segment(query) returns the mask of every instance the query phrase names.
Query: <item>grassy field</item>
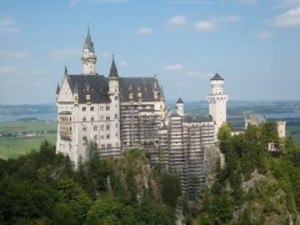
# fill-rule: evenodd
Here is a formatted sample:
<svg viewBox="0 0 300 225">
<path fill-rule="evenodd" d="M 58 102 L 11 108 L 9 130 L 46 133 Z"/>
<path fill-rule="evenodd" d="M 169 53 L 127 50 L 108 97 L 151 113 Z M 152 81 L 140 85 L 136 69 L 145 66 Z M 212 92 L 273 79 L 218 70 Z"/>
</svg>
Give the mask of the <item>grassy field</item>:
<svg viewBox="0 0 300 225">
<path fill-rule="evenodd" d="M 0 158 L 4 159 L 11 158 L 15 158 L 30 151 L 34 149 L 38 150 L 41 143 L 45 140 L 46 140 L 52 144 L 56 144 L 56 134 L 52 133 L 51 134 L 47 134 L 39 136 L 33 137 L 12 138 L 5 138 L 1 137 L 0 140 Z"/>
<path fill-rule="evenodd" d="M 0 122 L 0 133 L 3 132 L 15 132 L 19 131 L 38 132 L 48 131 L 47 132 L 55 131 L 56 133 L 57 127 L 55 122 L 50 122 L 35 120 L 37 121 L 27 121 L 29 122 L 23 121 L 16 121 Z"/>
<path fill-rule="evenodd" d="M 43 121 L 31 121 L 27 122 L 23 121 L 15 121 L 11 122 L 0 122 L 0 133 L 6 133 L 8 132 L 14 134 L 21 132 L 27 132 L 35 134 L 35 136 L 31 137 L 18 136 L 18 137 L 13 136 L 11 137 L 4 137 L 4 134 L 0 138 L 0 158 L 6 159 L 9 158 L 15 158 L 32 150 L 33 149 L 38 150 L 41 143 L 45 140 L 49 141 L 52 145 L 56 143 L 56 137 L 57 125 L 53 122 L 51 123 Z"/>
</svg>

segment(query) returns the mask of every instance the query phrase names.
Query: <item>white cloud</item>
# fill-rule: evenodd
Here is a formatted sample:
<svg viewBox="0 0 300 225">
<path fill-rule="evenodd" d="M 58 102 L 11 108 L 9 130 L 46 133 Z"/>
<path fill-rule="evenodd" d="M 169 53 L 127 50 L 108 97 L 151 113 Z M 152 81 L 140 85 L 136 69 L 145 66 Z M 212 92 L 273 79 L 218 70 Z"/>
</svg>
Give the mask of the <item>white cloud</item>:
<svg viewBox="0 0 300 225">
<path fill-rule="evenodd" d="M 185 16 L 181 15 L 180 15 L 173 17 L 169 18 L 166 22 L 167 28 L 170 29 L 174 30 L 181 29 L 187 26 L 188 25 L 188 21 Z"/>
<path fill-rule="evenodd" d="M 242 21 L 240 20 L 242 19 L 238 16 L 230 15 L 229 16 L 221 17 L 222 18 L 221 21 L 226 22 L 234 23 Z"/>
<path fill-rule="evenodd" d="M 203 4 L 214 3 L 210 0 L 175 0 L 173 1 L 172 2 L 172 3 L 179 4 Z"/>
<path fill-rule="evenodd" d="M 230 15 L 228 16 L 211 17 L 209 20 L 198 21 L 194 23 L 194 29 L 198 31 L 209 31 L 214 30 L 222 23 L 236 23 L 241 21 L 240 16 Z"/>
<path fill-rule="evenodd" d="M 239 3 L 250 4 L 255 4 L 259 1 L 257 0 L 235 0 Z"/>
<path fill-rule="evenodd" d="M 269 67 L 266 67 L 264 71 L 267 73 L 269 73 L 273 70 Z"/>
<path fill-rule="evenodd" d="M 199 76 L 203 75 L 198 71 L 189 70 L 191 71 L 187 71 L 186 75 L 190 77 Z"/>
<path fill-rule="evenodd" d="M 282 14 L 281 14 L 274 18 L 272 24 L 277 27 L 293 27 L 300 26 L 300 5 L 299 7 L 292 9 Z"/>
<path fill-rule="evenodd" d="M 112 3 L 124 3 L 130 1 L 128 0 L 71 0 L 69 3 L 70 7 L 71 6 L 86 4 L 95 4 Z"/>
<path fill-rule="evenodd" d="M 100 51 L 100 53 L 95 53 L 101 58 L 110 58 L 111 60 L 113 53 L 106 50 L 102 50 L 104 51 Z"/>
<path fill-rule="evenodd" d="M 299 6 L 300 4 L 300 0 L 280 0 L 279 4 L 277 5 L 282 8 L 288 7 L 292 7 Z"/>
<path fill-rule="evenodd" d="M 257 38 L 263 40 L 267 40 L 273 38 L 275 36 L 274 33 L 273 33 L 269 31 L 263 31 L 265 32 L 258 33 L 256 36 Z"/>
<path fill-rule="evenodd" d="M 166 65 L 164 68 L 164 70 L 171 71 L 179 71 L 184 69 L 184 66 L 181 64 L 172 64 L 170 65 Z"/>
<path fill-rule="evenodd" d="M 10 73 L 14 73 L 18 70 L 16 68 L 8 66 L 0 66 L 0 74 L 6 75 Z"/>
<path fill-rule="evenodd" d="M 0 55 L 7 58 L 14 59 L 28 59 L 30 56 L 30 54 L 25 52 L 13 51 L 14 50 L 10 51 L 6 51 L 2 50 L 1 52 L 0 50 Z"/>
<path fill-rule="evenodd" d="M 217 25 L 215 22 L 209 21 L 199 21 L 194 23 L 194 28 L 198 31 L 210 31 L 216 29 Z"/>
<path fill-rule="evenodd" d="M 121 61 L 120 65 L 124 67 L 125 66 L 127 66 L 127 62 L 125 61 Z"/>
<path fill-rule="evenodd" d="M 149 35 L 154 34 L 154 30 L 152 28 L 148 27 L 144 27 L 137 30 L 138 35 L 139 34 L 144 35 Z"/>
<path fill-rule="evenodd" d="M 15 27 L 15 19 L 13 17 L 6 15 L 0 15 L 0 33 L 10 33 L 17 32 L 20 30 Z"/>
<path fill-rule="evenodd" d="M 49 54 L 51 55 L 53 59 L 57 60 L 61 60 L 72 57 L 80 55 L 80 54 L 77 50 L 69 49 L 56 49 L 58 50 L 54 50 Z"/>
</svg>

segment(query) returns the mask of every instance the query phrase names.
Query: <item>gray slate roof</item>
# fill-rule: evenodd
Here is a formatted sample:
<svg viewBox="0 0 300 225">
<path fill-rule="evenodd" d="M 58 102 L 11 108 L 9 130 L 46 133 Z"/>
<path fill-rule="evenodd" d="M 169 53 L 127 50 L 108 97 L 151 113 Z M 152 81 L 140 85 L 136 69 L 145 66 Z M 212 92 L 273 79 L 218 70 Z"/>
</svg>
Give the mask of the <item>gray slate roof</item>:
<svg viewBox="0 0 300 225">
<path fill-rule="evenodd" d="M 214 77 L 211 78 L 211 80 L 224 80 L 217 72 L 214 76 Z"/>
<path fill-rule="evenodd" d="M 110 98 L 108 93 L 109 89 L 109 79 L 103 75 L 66 75 L 67 80 L 71 90 L 73 94 L 76 93 L 78 94 L 78 103 L 86 103 L 86 94 L 90 94 L 91 103 L 106 103 L 110 102 Z M 154 101 L 154 94 L 153 90 L 155 86 L 158 93 L 158 97 L 160 97 L 161 90 L 159 85 L 158 80 L 152 77 L 123 77 L 119 78 L 120 92 L 120 101 L 129 101 L 129 93 L 132 92 L 133 94 L 133 102 L 138 100 L 137 93 L 139 90 L 142 94 L 142 101 Z"/>
<path fill-rule="evenodd" d="M 115 62 L 114 57 L 113 57 L 111 66 L 110 71 L 109 77 L 112 78 L 118 78 L 119 77 L 118 74 L 117 68 Z"/>
<path fill-rule="evenodd" d="M 78 103 L 85 103 L 86 101 L 86 94 L 90 94 L 91 103 L 103 103 L 110 102 L 110 98 L 108 94 L 108 80 L 102 75 L 89 75 L 91 76 L 83 75 L 66 75 L 66 77 L 70 87 L 73 94 L 76 93 L 78 94 Z"/>
<path fill-rule="evenodd" d="M 91 38 L 89 28 L 88 31 L 87 36 L 85 40 L 84 49 L 89 49 L 89 51 L 95 53 L 95 52 L 92 40 Z"/>
<path fill-rule="evenodd" d="M 155 87 L 158 92 L 158 97 L 162 96 L 161 95 L 161 90 L 157 79 L 153 77 L 121 77 L 123 78 L 119 78 L 120 90 L 121 101 L 129 101 L 129 93 L 133 93 L 133 100 L 136 101 L 138 100 L 137 94 L 139 90 L 141 92 L 143 101 L 153 101 L 154 99 L 154 94 L 153 90 Z"/>
<path fill-rule="evenodd" d="M 182 99 L 181 100 L 181 96 L 176 103 L 181 104 L 183 104 L 184 103 Z"/>
<path fill-rule="evenodd" d="M 212 118 L 213 117 L 207 116 L 191 115 L 185 115 L 184 118 L 184 122 L 211 122 L 213 121 Z"/>
</svg>

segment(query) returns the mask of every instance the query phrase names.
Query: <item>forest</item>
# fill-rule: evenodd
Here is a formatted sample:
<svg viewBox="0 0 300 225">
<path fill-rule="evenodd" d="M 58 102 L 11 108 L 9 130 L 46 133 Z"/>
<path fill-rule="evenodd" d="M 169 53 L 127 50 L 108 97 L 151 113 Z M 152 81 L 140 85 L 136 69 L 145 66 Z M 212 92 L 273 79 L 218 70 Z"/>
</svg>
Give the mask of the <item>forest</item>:
<svg viewBox="0 0 300 225">
<path fill-rule="evenodd" d="M 95 143 L 90 142 L 87 147 L 90 152 L 90 160 L 86 163 L 80 163 L 79 168 L 75 171 L 69 159 L 59 154 L 55 155 L 55 147 L 46 141 L 41 144 L 39 152 L 33 151 L 16 159 L 0 160 L 0 224 L 70 224 L 159 224 L 175 224 L 175 210 L 180 192 L 180 184 L 176 176 L 169 174 L 152 171 L 147 158 L 139 150 L 132 150 L 119 159 L 112 159 L 102 160 L 98 157 Z"/>
<path fill-rule="evenodd" d="M 190 200 L 181 194 L 181 189 L 179 180 L 175 173 L 171 173 L 150 164 L 147 155 L 137 149 L 129 151 L 117 159 L 99 159 L 97 144 L 88 141 L 86 146 L 89 156 L 89 161 L 79 163 L 78 169 L 74 170 L 73 165 L 67 157 L 55 153 L 55 146 L 45 141 L 41 145 L 38 151 L 32 151 L 16 159 L 0 160 L 0 225 L 14 224 L 18 225 L 27 224 L 38 225 L 71 224 L 175 224 L 177 220 L 182 220 L 183 224 L 196 225 L 245 225 L 300 224 L 300 146 L 294 143 L 292 139 L 279 139 L 275 122 L 269 122 L 256 126 L 249 126 L 245 132 L 238 135 L 231 135 L 231 125 L 224 125 L 219 132 L 219 147 L 224 157 L 217 165 L 216 169 L 215 182 L 205 189 L 198 200 Z M 267 145 L 272 142 L 277 150 L 271 153 L 267 151 Z"/>
<path fill-rule="evenodd" d="M 244 133 L 234 136 L 231 135 L 231 129 L 230 125 L 224 125 L 219 131 L 218 136 L 220 143 L 220 148 L 225 157 L 225 163 L 217 165 L 216 178 L 214 184 L 208 189 L 206 189 L 203 197 L 202 208 L 196 213 L 197 220 L 197 224 L 205 225 L 228 224 L 256 225 L 289 224 L 300 224 L 299 216 L 300 208 L 300 146 L 294 143 L 292 139 L 279 139 L 275 122 L 268 122 L 255 126 L 249 126 Z M 274 143 L 277 150 L 276 152 L 270 152 L 266 150 L 269 143 Z"/>
</svg>

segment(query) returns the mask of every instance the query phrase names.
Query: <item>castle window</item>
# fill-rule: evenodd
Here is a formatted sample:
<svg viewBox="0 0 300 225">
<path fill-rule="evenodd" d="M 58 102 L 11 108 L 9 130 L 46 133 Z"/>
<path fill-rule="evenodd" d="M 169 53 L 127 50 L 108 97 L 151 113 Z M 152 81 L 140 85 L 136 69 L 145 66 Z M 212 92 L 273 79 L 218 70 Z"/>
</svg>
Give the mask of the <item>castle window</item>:
<svg viewBox="0 0 300 225">
<path fill-rule="evenodd" d="M 106 125 L 106 130 L 110 130 L 110 125 Z"/>
<path fill-rule="evenodd" d="M 94 111 L 94 107 L 92 106 L 90 109 L 90 111 Z"/>
<path fill-rule="evenodd" d="M 110 148 L 113 146 L 111 144 L 107 144 L 107 147 Z"/>
<path fill-rule="evenodd" d="M 109 121 L 110 120 L 110 116 L 106 116 L 106 121 Z"/>
<path fill-rule="evenodd" d="M 82 107 L 82 111 L 86 111 L 86 107 Z"/>
<path fill-rule="evenodd" d="M 106 136 L 106 139 L 110 139 L 110 135 L 108 133 Z"/>
<path fill-rule="evenodd" d="M 94 131 L 97 131 L 97 125 L 94 126 Z"/>
<path fill-rule="evenodd" d="M 104 116 L 102 114 L 100 117 L 100 120 L 104 120 Z"/>
<path fill-rule="evenodd" d="M 82 126 L 82 131 L 85 132 L 87 131 L 87 127 L 85 125 L 83 128 Z"/>
<path fill-rule="evenodd" d="M 94 117 L 92 115 L 91 120 L 92 121 L 94 121 Z"/>
<path fill-rule="evenodd" d="M 86 117 L 84 115 L 83 120 L 83 122 L 86 122 Z"/>
<path fill-rule="evenodd" d="M 104 125 L 101 125 L 100 128 L 101 131 L 104 131 Z"/>
<path fill-rule="evenodd" d="M 110 106 L 106 106 L 106 110 L 109 111 L 110 110 Z"/>
<path fill-rule="evenodd" d="M 105 144 L 101 144 L 101 149 L 104 149 L 105 148 Z"/>
</svg>

